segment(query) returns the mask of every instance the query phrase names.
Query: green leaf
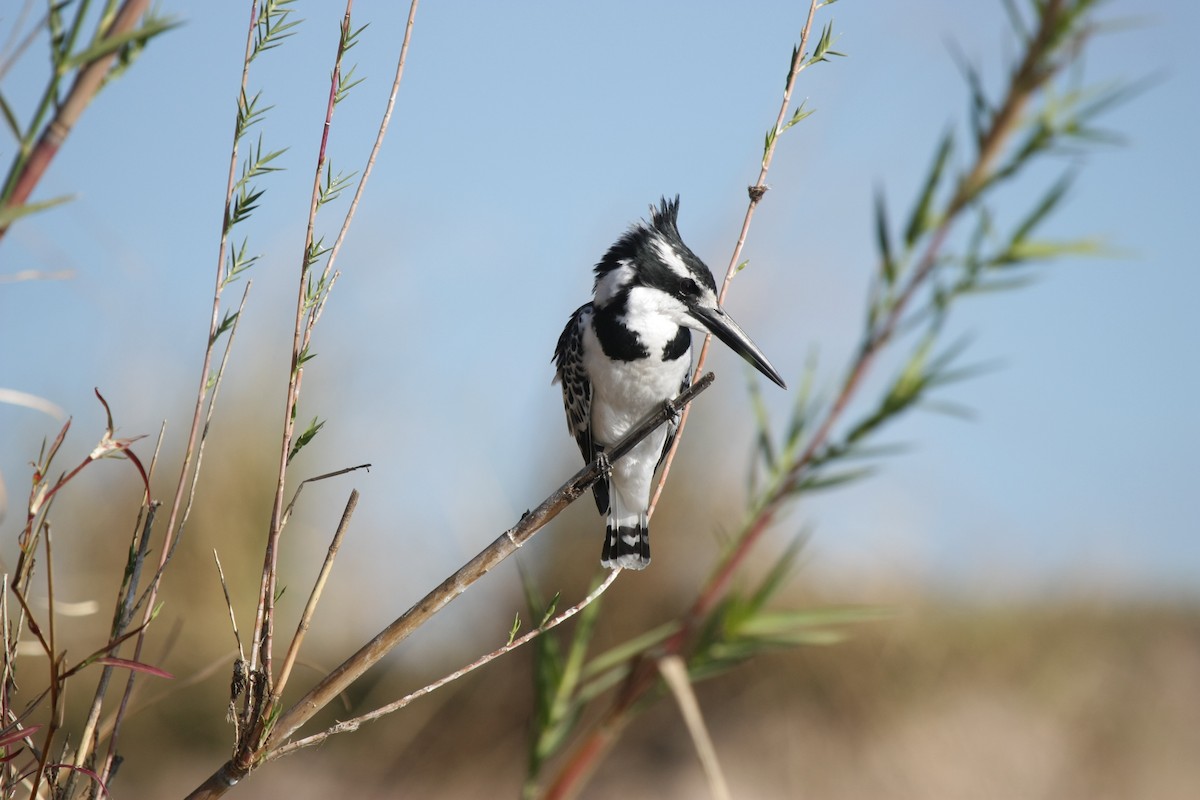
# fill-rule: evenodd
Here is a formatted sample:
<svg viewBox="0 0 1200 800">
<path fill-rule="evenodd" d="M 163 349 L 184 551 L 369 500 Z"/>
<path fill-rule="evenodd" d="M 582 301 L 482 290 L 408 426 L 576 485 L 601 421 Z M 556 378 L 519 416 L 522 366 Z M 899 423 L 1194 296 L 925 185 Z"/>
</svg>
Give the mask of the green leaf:
<svg viewBox="0 0 1200 800">
<path fill-rule="evenodd" d="M 765 605 L 779 590 L 782 586 L 784 581 L 795 571 L 799 556 L 808 540 L 806 535 L 795 536 L 784 553 L 778 557 L 770 570 L 748 601 L 748 606 L 755 611 L 762 609 Z"/>
<path fill-rule="evenodd" d="M 346 31 L 343 36 L 342 43 L 343 53 L 348 51 L 356 45 L 358 38 L 362 32 L 368 28 L 370 23 L 366 23 L 357 29 Z"/>
<path fill-rule="evenodd" d="M 757 614 L 746 622 L 740 632 L 748 636 L 758 638 L 774 638 L 796 633 L 806 629 L 879 621 L 893 616 L 889 610 L 878 607 L 834 607 L 830 608 L 791 611 L 767 612 Z"/>
<path fill-rule="evenodd" d="M 561 592 L 556 592 L 547 605 L 538 624 L 539 628 L 547 624 L 555 615 L 557 609 L 557 605 L 561 596 Z"/>
<path fill-rule="evenodd" d="M 872 475 L 877 471 L 876 467 L 867 466 L 828 475 L 813 475 L 798 483 L 795 490 L 796 493 L 803 493 L 814 492 L 834 488 L 863 479 Z"/>
<path fill-rule="evenodd" d="M 583 673 L 587 677 L 596 676 L 660 644 L 679 630 L 679 621 L 669 621 L 608 650 L 590 660 Z"/>
<path fill-rule="evenodd" d="M 1023 19 L 1014 1 L 1015 0 L 1002 0 L 1005 10 L 1014 33 L 1023 46 L 1027 45 L 1030 35 Z"/>
<path fill-rule="evenodd" d="M 1042 240 L 1027 240 L 1011 248 L 1009 252 L 1014 261 L 1045 260 L 1071 255 L 1088 256 L 1107 255 L 1110 251 L 1101 240 L 1094 238 L 1087 238 L 1075 240 L 1058 241 Z"/>
<path fill-rule="evenodd" d="M 255 39 L 250 58 L 251 62 L 260 54 L 281 44 L 283 40 L 293 35 L 301 20 L 292 21 L 287 18 L 295 10 L 290 7 L 295 0 L 268 0 L 261 5 L 255 33 Z"/>
<path fill-rule="evenodd" d="M 15 221 L 23 217 L 34 213 L 38 213 L 73 200 L 75 195 L 64 195 L 46 200 L 14 206 L 6 206 L 0 209 L 0 229 L 8 227 Z"/>
<path fill-rule="evenodd" d="M 225 314 L 221 322 L 212 337 L 211 341 L 215 342 L 227 331 L 234 325 L 240 313 L 235 311 L 230 311 Z"/>
<path fill-rule="evenodd" d="M 776 461 L 770 429 L 770 422 L 759 380 L 750 379 L 747 383 L 747 390 L 749 394 L 756 427 L 756 437 L 761 458 L 769 471 L 774 472 L 776 468 Z"/>
<path fill-rule="evenodd" d="M 63 65 L 67 69 L 72 70 L 112 54 L 130 45 L 143 45 L 152 38 L 166 31 L 179 26 L 183 22 L 167 18 L 150 18 L 140 26 L 132 30 L 98 40 L 87 48 L 67 58 Z"/>
<path fill-rule="evenodd" d="M 1073 173 L 1067 173 L 1055 183 L 1029 215 L 1018 225 L 1011 238 L 1010 250 L 1019 246 L 1028 236 L 1058 205 L 1066 194 L 1073 180 Z"/>
<path fill-rule="evenodd" d="M 816 384 L 817 371 L 819 363 L 819 351 L 815 345 L 809 350 L 800 384 L 796 392 L 796 398 L 785 439 L 786 450 L 790 453 L 797 451 L 803 435 L 811 419 L 815 416 L 819 402 L 813 399 L 813 391 Z"/>
<path fill-rule="evenodd" d="M 896 265 L 891 247 L 886 205 L 882 189 L 877 188 L 875 195 L 875 215 L 877 246 L 879 250 L 881 262 L 881 272 L 885 285 L 889 287 L 894 285 L 897 272 Z"/>
<path fill-rule="evenodd" d="M 816 109 L 806 109 L 803 101 L 796 109 L 791 119 L 784 124 L 780 130 L 782 132 L 787 130 L 813 114 Z"/>
<path fill-rule="evenodd" d="M 765 164 L 768 155 L 771 151 L 778 132 L 774 127 L 766 131 L 762 161 Z"/>
<path fill-rule="evenodd" d="M 304 431 L 294 438 L 293 443 L 286 462 L 290 463 L 300 451 L 312 441 L 323 427 L 326 422 L 314 417 L 307 428 Z"/>
<path fill-rule="evenodd" d="M 25 137 L 22 132 L 19 122 L 9 104 L 5 99 L 2 93 L 0 93 L 0 110 L 15 140 L 19 142 L 23 141 Z"/>
<path fill-rule="evenodd" d="M 934 197 L 953 150 L 954 138 L 952 129 L 946 129 L 934 158 L 921 193 L 914 208 L 905 232 L 905 243 L 910 249 L 916 242 L 932 225 L 932 206 Z"/>
<path fill-rule="evenodd" d="M 833 24 L 832 19 L 823 29 L 812 56 L 805 62 L 809 65 L 828 60 L 827 56 L 844 56 L 844 54 L 830 49 L 834 40 L 832 36 L 832 26 Z"/>
<path fill-rule="evenodd" d="M 353 74 L 358 65 L 354 65 L 346 74 L 339 76 L 337 91 L 336 89 L 334 100 L 335 105 L 340 104 L 351 90 L 365 80 L 365 78 L 354 79 Z"/>
</svg>

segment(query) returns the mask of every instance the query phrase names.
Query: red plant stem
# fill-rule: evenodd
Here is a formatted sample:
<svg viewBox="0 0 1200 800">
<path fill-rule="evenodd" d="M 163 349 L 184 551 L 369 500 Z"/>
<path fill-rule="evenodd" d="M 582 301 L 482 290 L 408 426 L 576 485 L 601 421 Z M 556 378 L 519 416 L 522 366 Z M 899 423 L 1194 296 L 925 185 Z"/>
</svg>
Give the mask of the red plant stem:
<svg viewBox="0 0 1200 800">
<path fill-rule="evenodd" d="M 104 79 L 117 55 L 113 52 L 89 62 L 80 69 L 65 100 L 59 107 L 53 119 L 42 132 L 37 142 L 23 166 L 5 207 L 12 208 L 24 205 L 81 115 L 101 88 Z M 148 8 L 150 0 L 126 0 L 114 17 L 110 26 L 104 33 L 105 38 L 123 34 L 132 30 Z M 8 226 L 0 226 L 0 239 L 4 236 Z"/>
<path fill-rule="evenodd" d="M 251 669 L 258 664 L 266 683 L 264 693 L 272 694 L 272 644 L 279 541 L 281 536 L 287 469 L 295 428 L 295 411 L 299 398 L 302 376 L 301 358 L 306 344 L 305 326 L 308 279 L 311 269 L 310 256 L 321 189 L 321 176 L 325 165 L 328 140 L 340 79 L 340 69 L 349 30 L 353 0 L 347 0 L 331 80 L 315 173 L 301 264 L 288 386 L 284 412 L 284 428 L 281 442 L 279 467 L 266 547 L 251 657 Z"/>
</svg>

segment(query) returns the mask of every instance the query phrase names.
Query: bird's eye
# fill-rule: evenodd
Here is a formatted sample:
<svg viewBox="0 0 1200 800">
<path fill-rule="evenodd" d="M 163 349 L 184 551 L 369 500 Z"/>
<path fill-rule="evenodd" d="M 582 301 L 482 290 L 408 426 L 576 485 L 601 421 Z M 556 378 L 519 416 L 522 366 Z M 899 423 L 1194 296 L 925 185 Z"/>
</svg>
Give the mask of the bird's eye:
<svg viewBox="0 0 1200 800">
<path fill-rule="evenodd" d="M 682 278 L 679 285 L 679 290 L 682 295 L 686 297 L 694 297 L 699 295 L 701 290 L 696 281 L 690 278 Z"/>
</svg>

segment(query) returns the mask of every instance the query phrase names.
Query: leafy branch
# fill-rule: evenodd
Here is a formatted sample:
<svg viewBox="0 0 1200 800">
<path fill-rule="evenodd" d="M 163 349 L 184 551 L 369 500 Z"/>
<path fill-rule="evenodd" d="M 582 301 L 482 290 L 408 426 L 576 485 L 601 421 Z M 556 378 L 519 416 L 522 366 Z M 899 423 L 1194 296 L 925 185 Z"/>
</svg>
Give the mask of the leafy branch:
<svg viewBox="0 0 1200 800">
<path fill-rule="evenodd" d="M 1013 28 L 1023 49 L 998 100 L 985 96 L 977 77 L 968 76 L 974 152 L 961 172 L 953 168 L 956 139 L 952 130 L 943 135 L 899 237 L 894 236 L 883 197 L 875 199 L 875 229 L 880 258 L 866 305 L 861 343 L 828 403 L 813 399 L 811 366 L 783 434 L 773 432 L 756 388 L 752 392 L 759 428 L 752 494 L 741 526 L 685 614 L 650 637 L 622 651 L 623 664 L 609 666 L 619 687 L 599 722 L 574 745 L 543 798 L 570 797 L 645 702 L 662 691 L 658 661 L 682 655 L 694 680 L 725 670 L 770 647 L 827 641 L 831 635 L 824 625 L 875 617 L 875 611 L 767 612 L 765 608 L 798 550 L 795 545 L 755 590 L 733 589 L 733 580 L 765 534 L 801 496 L 856 480 L 874 469 L 870 462 L 891 451 L 875 443 L 879 432 L 918 407 L 928 407 L 932 391 L 976 374 L 978 367 L 958 365 L 965 344 L 940 345 L 947 315 L 959 299 L 977 292 L 1012 287 L 1014 271 L 1049 258 L 1098 250 L 1090 239 L 1062 242 L 1037 237 L 1042 226 L 1066 195 L 1071 175 L 1057 179 L 1006 235 L 999 235 L 989 203 L 1008 178 L 1025 173 L 1045 155 L 1101 140 L 1091 123 L 1127 92 L 1060 91 L 1054 81 L 1079 55 L 1097 27 L 1090 17 L 1096 0 L 1030 0 L 1027 25 L 1019 14 Z M 855 419 L 847 419 L 850 403 L 880 360 L 909 341 L 908 333 L 916 339 L 877 404 Z M 949 246 L 953 229 L 974 223 L 964 251 Z M 739 239 L 726 281 L 737 271 L 743 238 Z M 751 211 L 764 186 L 761 181 L 751 188 Z"/>
<path fill-rule="evenodd" d="M 36 26 L 44 26 L 49 36 L 50 74 L 27 124 L 22 125 L 16 110 L 0 90 L 0 112 L 9 131 L 17 141 L 16 151 L 0 190 L 0 240 L 13 222 L 29 214 L 49 209 L 70 199 L 62 197 L 30 202 L 31 195 L 86 108 L 107 83 L 124 72 L 150 40 L 180 24 L 148 10 L 150 0 L 126 0 L 118 7 L 111 1 L 97 22 L 88 42 L 79 46 L 89 17 L 89 3 L 50 3 L 48 13 Z"/>
</svg>

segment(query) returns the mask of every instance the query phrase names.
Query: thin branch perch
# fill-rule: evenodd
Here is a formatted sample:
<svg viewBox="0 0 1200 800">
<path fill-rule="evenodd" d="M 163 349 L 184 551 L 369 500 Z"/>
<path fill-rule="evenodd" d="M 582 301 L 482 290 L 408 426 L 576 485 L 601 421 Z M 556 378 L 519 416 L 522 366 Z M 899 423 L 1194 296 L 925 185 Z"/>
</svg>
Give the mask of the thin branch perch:
<svg viewBox="0 0 1200 800">
<path fill-rule="evenodd" d="M 571 503 L 580 497 L 602 474 L 601 462 L 593 461 L 580 470 L 536 508 L 523 514 L 519 521 L 336 668 L 278 719 L 260 751 L 248 755 L 252 758 L 228 761 L 188 796 L 189 800 L 204 800 L 220 797 L 249 773 L 251 768 L 266 754 L 280 749 L 293 733 L 419 627 L 520 547 Z M 649 416 L 606 453 L 610 463 L 614 463 L 670 418 L 678 414 L 700 393 L 711 385 L 715 377 L 710 371 L 687 390 Z"/>
</svg>

